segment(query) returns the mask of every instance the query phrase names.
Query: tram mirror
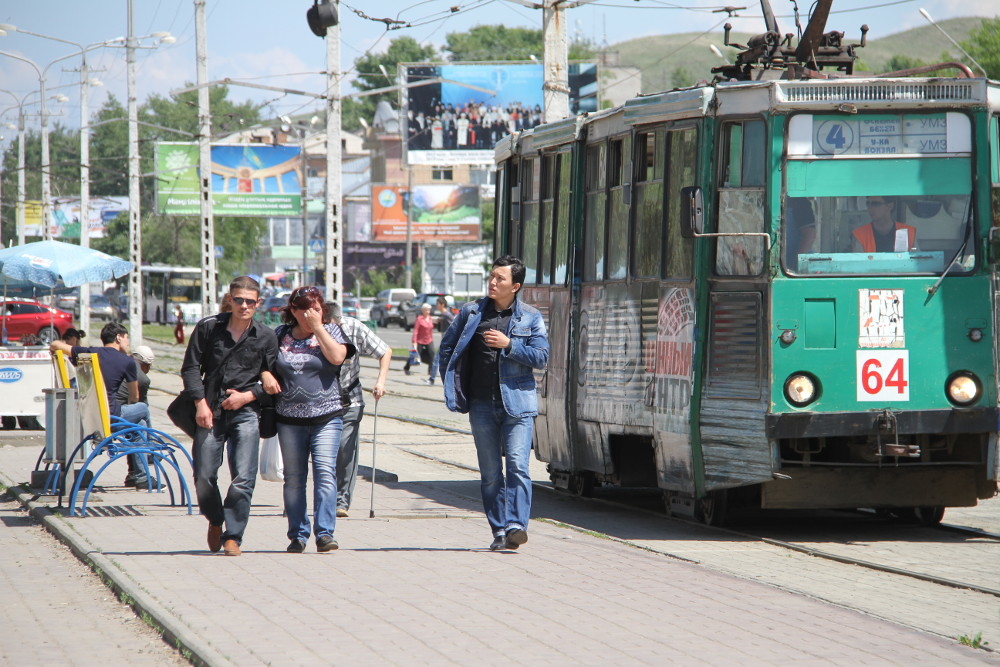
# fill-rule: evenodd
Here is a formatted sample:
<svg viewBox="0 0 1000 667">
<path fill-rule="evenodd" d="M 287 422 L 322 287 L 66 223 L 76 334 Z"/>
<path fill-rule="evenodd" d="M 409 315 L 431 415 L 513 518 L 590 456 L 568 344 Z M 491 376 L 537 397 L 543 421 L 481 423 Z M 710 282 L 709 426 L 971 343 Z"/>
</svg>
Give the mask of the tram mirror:
<svg viewBox="0 0 1000 667">
<path fill-rule="evenodd" d="M 681 235 L 685 238 L 694 238 L 703 233 L 704 228 L 703 197 L 702 188 L 695 186 L 689 186 L 681 189 Z"/>
</svg>

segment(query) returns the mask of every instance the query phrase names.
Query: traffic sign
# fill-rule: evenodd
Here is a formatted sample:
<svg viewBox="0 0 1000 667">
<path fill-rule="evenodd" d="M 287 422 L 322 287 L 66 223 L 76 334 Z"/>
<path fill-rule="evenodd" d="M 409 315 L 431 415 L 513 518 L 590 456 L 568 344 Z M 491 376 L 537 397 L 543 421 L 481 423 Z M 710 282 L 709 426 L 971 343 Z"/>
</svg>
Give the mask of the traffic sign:
<svg viewBox="0 0 1000 667">
<path fill-rule="evenodd" d="M 224 246 L 214 246 L 214 255 L 217 260 L 224 257 Z"/>
<path fill-rule="evenodd" d="M 325 247 L 325 241 L 322 239 L 311 239 L 308 244 L 309 249 L 314 253 L 319 253 L 324 251 Z"/>
</svg>

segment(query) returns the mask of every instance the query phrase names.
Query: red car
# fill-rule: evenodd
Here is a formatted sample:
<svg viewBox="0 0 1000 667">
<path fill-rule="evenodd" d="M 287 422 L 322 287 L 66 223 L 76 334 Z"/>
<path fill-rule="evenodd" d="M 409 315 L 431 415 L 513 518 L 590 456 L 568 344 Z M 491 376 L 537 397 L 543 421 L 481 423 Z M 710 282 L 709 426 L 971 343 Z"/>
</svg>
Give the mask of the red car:
<svg viewBox="0 0 1000 667">
<path fill-rule="evenodd" d="M 61 337 L 65 331 L 73 326 L 73 317 L 71 313 L 34 301 L 26 300 L 8 300 L 0 302 L 0 325 L 6 332 L 6 337 L 9 342 L 17 341 L 26 344 L 48 345 L 51 341 Z"/>
</svg>

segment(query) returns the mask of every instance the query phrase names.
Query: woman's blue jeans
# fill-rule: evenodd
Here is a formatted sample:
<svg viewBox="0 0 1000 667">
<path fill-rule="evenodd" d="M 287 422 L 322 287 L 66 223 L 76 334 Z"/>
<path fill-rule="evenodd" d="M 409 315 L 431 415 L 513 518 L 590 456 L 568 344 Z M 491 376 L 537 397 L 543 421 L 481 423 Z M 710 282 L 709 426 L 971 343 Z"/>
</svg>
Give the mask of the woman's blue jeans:
<svg viewBox="0 0 1000 667">
<path fill-rule="evenodd" d="M 295 425 L 279 423 L 277 427 L 283 462 L 283 496 L 288 525 L 287 539 L 307 542 L 310 536 L 310 524 L 307 512 L 306 489 L 309 461 L 311 456 L 313 473 L 313 532 L 317 538 L 328 535 L 333 537 L 335 529 L 337 497 L 336 464 L 340 443 L 343 423 L 341 417 L 336 417 L 323 424 L 311 425 Z"/>
<path fill-rule="evenodd" d="M 513 528 L 527 529 L 532 499 L 532 488 L 529 469 L 533 431 L 534 417 L 513 417 L 507 413 L 502 400 L 498 397 L 492 400 L 473 399 L 470 404 L 469 419 L 476 447 L 481 477 L 481 490 L 484 510 L 494 535 L 498 536 Z M 506 458 L 506 475 L 502 464 Z"/>
</svg>

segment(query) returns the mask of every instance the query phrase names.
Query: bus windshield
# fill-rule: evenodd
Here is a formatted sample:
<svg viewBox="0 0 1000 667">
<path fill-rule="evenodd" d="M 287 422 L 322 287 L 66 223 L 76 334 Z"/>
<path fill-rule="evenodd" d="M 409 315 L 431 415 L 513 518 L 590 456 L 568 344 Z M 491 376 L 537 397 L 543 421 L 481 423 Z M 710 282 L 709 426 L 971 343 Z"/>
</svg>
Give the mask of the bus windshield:
<svg viewBox="0 0 1000 667">
<path fill-rule="evenodd" d="M 974 269 L 976 245 L 973 241 L 971 127 L 967 116 L 949 113 L 859 114 L 851 117 L 802 114 L 790 119 L 785 184 L 781 205 L 783 266 L 792 275 L 878 275 L 964 273 Z"/>
</svg>

